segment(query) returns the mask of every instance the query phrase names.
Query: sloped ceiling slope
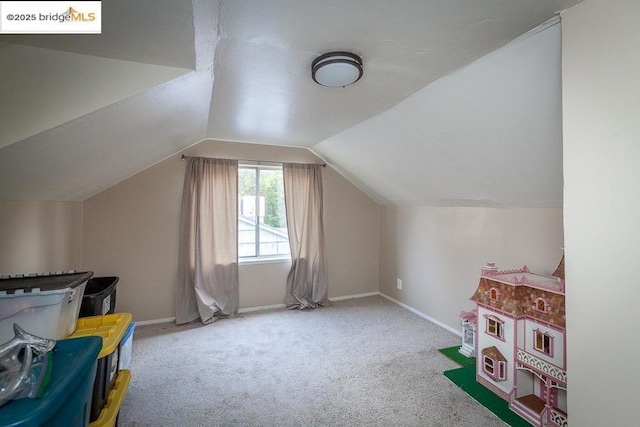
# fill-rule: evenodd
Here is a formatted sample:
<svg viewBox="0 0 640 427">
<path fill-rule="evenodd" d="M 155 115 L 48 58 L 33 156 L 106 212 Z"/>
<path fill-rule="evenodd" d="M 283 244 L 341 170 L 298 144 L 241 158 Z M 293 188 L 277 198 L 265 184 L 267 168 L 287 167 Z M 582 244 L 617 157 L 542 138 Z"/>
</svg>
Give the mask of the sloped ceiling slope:
<svg viewBox="0 0 640 427">
<path fill-rule="evenodd" d="M 406 167 L 406 161 L 425 157 L 425 163 L 440 164 L 438 180 L 464 183 L 466 167 L 452 171 L 441 164 L 455 165 L 454 156 L 468 152 L 459 145 L 452 152 L 449 135 L 424 134 L 440 144 L 424 144 L 421 139 L 395 138 L 391 141 L 373 138 L 374 150 L 362 142 L 373 137 L 368 120 L 384 120 L 383 128 L 413 124 L 381 119 L 404 99 L 414 100 L 423 95 L 412 95 L 549 19 L 579 0 L 460 0 L 444 2 L 436 0 L 373 1 L 369 0 L 308 2 L 293 0 L 271 1 L 193 0 L 111 0 L 103 2 L 102 35 L 0 35 L 0 184 L 0 200 L 84 200 L 204 138 L 256 143 L 309 147 L 325 157 L 379 201 L 394 203 L 449 203 L 453 200 L 482 200 L 498 205 L 538 202 L 522 201 L 484 187 L 478 194 L 471 185 L 466 193 L 443 185 L 438 193 L 406 185 L 425 176 L 419 169 Z M 365 71 L 363 79 L 351 87 L 335 89 L 316 86 L 310 78 L 310 64 L 317 55 L 333 50 L 350 50 L 364 57 Z M 432 125 L 442 126 L 454 116 L 441 112 L 430 117 Z M 488 171 L 483 179 L 488 185 L 496 182 Z M 406 171 L 396 176 L 390 169 L 398 167 Z"/>
<path fill-rule="evenodd" d="M 429 85 L 383 114 L 371 118 L 314 146 L 313 150 L 338 168 L 358 186 L 382 203 L 440 206 L 543 207 L 562 207 L 561 42 L 560 23 L 538 29 L 483 57 L 466 67 Z"/>
<path fill-rule="evenodd" d="M 137 1 L 111 0 L 102 4 L 104 14 L 102 35 L 3 36 L 4 47 L 0 51 L 0 86 L 3 95 L 0 106 L 0 200 L 83 200 L 117 183 L 205 137 L 206 133 L 213 78 L 212 62 L 215 45 L 217 5 L 207 2 Z"/>
</svg>

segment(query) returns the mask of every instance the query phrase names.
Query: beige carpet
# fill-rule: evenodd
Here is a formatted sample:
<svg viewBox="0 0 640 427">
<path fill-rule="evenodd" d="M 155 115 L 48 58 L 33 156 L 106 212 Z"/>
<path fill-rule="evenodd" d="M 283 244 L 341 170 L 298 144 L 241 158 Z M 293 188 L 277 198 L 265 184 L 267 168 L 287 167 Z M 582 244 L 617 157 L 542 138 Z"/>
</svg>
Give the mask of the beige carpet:
<svg viewBox="0 0 640 427">
<path fill-rule="evenodd" d="M 311 311 L 273 310 L 246 314 L 239 318 L 223 320 L 207 326 L 196 324 L 177 327 L 172 324 L 137 327 L 134 337 L 131 369 L 133 376 L 119 419 L 119 426 L 461 426 L 505 426 L 502 422 L 444 377 L 442 371 L 458 366 L 436 350 L 459 343 L 457 336 L 378 296 L 335 302 L 332 306 Z"/>
</svg>

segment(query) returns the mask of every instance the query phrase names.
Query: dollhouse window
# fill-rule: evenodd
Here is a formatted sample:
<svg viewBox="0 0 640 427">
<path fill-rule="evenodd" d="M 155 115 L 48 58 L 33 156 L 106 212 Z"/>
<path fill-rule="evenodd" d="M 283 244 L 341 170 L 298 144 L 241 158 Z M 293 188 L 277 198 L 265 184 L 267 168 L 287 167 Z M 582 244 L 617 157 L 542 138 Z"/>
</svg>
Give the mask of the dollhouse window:
<svg viewBox="0 0 640 427">
<path fill-rule="evenodd" d="M 549 301 L 543 298 L 537 298 L 534 303 L 534 309 L 537 311 L 541 312 L 546 313 L 550 311 L 550 306 Z"/>
<path fill-rule="evenodd" d="M 500 291 L 496 288 L 494 287 L 489 290 L 489 298 L 494 301 L 498 301 L 500 296 Z"/>
<path fill-rule="evenodd" d="M 486 373 L 495 380 L 501 381 L 506 379 L 506 362 L 502 361 L 497 361 L 486 355 L 483 358 L 483 369 L 485 373 Z"/>
<path fill-rule="evenodd" d="M 504 323 L 496 317 L 492 316 L 486 316 L 486 333 L 490 335 L 494 336 L 504 341 Z"/>
<path fill-rule="evenodd" d="M 494 365 L 494 360 L 490 358 L 486 355 L 484 358 L 484 371 L 488 374 L 492 376 L 493 376 L 495 372 Z"/>
<path fill-rule="evenodd" d="M 543 331 L 539 330 L 534 330 L 534 348 L 539 351 L 549 356 L 552 356 L 553 351 L 553 337 L 547 333 Z"/>
</svg>

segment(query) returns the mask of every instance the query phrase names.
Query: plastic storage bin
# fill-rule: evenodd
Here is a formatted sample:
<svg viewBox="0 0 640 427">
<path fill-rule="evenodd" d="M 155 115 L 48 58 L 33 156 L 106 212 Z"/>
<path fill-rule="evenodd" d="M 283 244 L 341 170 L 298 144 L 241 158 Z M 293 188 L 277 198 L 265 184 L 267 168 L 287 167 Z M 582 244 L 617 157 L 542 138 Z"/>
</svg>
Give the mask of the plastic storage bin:
<svg viewBox="0 0 640 427">
<path fill-rule="evenodd" d="M 94 380 L 98 354 L 101 348 L 101 341 L 97 336 L 58 341 L 53 353 L 51 379 L 43 397 L 39 399 L 25 398 L 11 401 L 0 408 L 0 425 L 8 427 L 30 427 L 37 426 L 60 427 L 86 427 L 89 421 L 91 397 L 91 392 Z"/>
<path fill-rule="evenodd" d="M 118 371 L 119 357 L 119 350 L 120 344 L 128 327 L 131 323 L 132 315 L 128 313 L 119 313 L 102 316 L 96 316 L 80 318 L 78 319 L 76 331 L 70 337 L 98 336 L 102 338 L 102 348 L 98 356 L 98 360 L 91 404 L 90 421 L 95 421 L 99 416 L 107 400 L 109 393 L 114 386 Z"/>
<path fill-rule="evenodd" d="M 123 337 L 120 345 L 119 368 L 121 370 L 130 368 L 132 348 L 133 336 L 136 324 L 132 322 L 127 329 Z"/>
<path fill-rule="evenodd" d="M 131 377 L 131 372 L 128 370 L 121 370 L 119 372 L 113 388 L 108 395 L 107 400 L 102 411 L 97 419 L 89 424 L 89 427 L 112 427 L 116 425 L 120 409 L 126 393 Z"/>
<path fill-rule="evenodd" d="M 75 330 L 81 302 L 83 298 L 86 283 L 93 276 L 91 272 L 15 278 L 0 278 L 0 344 L 9 341 L 14 337 L 13 324 L 16 323 L 26 331 L 37 336 L 54 339 L 63 339 Z"/>
<path fill-rule="evenodd" d="M 119 278 L 111 275 L 110 277 L 96 277 L 89 280 L 86 286 L 79 314 L 80 317 L 95 316 L 110 314 L 114 314 L 116 299 L 116 285 Z"/>
</svg>

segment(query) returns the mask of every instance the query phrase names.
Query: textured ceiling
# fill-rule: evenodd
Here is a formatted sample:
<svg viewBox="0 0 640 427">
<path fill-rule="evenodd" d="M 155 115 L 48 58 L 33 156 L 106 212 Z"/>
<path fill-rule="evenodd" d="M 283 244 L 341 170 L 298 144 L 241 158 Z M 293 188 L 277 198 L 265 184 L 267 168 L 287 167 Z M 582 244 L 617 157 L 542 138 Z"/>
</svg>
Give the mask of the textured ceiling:
<svg viewBox="0 0 640 427">
<path fill-rule="evenodd" d="M 336 143 L 355 126 L 392 112 L 399 103 L 444 76 L 448 76 L 542 23 L 579 0 L 499 0 L 331 1 L 265 0 L 241 1 L 112 0 L 103 2 L 102 35 L 2 35 L 0 43 L 0 199 L 27 200 L 83 200 L 205 138 L 257 143 L 308 147 L 331 160 L 333 165 L 380 202 L 440 204 L 430 192 L 403 194 L 405 183 L 421 174 L 406 171 L 398 175 L 388 174 L 383 182 L 366 170 L 362 171 L 350 150 L 366 150 L 358 140 Z M 308 72 L 313 58 L 330 50 L 349 50 L 363 56 L 365 75 L 357 84 L 346 88 L 323 88 L 313 83 Z M 395 166 L 417 156 L 411 154 L 420 141 L 396 141 L 389 155 Z M 500 196 L 465 194 L 464 199 L 487 200 L 496 205 L 527 204 L 500 200 Z M 369 157 L 374 169 L 385 156 L 384 141 L 373 141 L 382 148 Z M 465 150 L 459 147 L 450 152 L 442 146 L 435 154 L 446 160 Z"/>
</svg>

